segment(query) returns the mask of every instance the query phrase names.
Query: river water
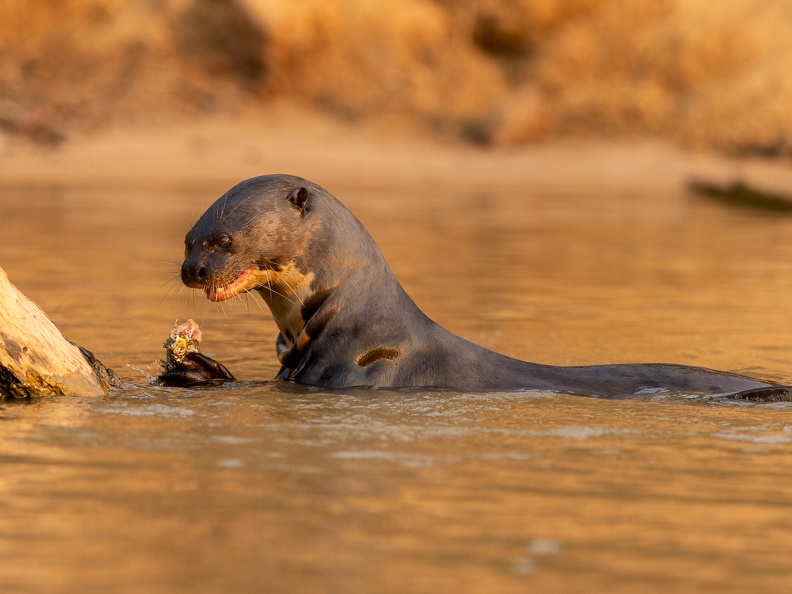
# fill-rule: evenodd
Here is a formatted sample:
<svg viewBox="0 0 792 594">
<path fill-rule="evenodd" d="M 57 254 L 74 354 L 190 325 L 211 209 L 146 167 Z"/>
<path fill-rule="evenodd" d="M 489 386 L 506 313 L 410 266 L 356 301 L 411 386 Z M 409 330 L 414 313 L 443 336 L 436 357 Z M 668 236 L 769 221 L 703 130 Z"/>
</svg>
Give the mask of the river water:
<svg viewBox="0 0 792 594">
<path fill-rule="evenodd" d="M 259 300 L 216 305 L 178 283 L 183 234 L 230 181 L 177 189 L 5 188 L 0 191 L 0 263 L 16 285 L 42 307 L 68 338 L 87 347 L 133 385 L 103 398 L 62 397 L 0 402 L 0 591 L 13 592 L 769 592 L 792 588 L 792 409 L 788 404 L 716 403 L 677 394 L 656 394 L 629 401 L 609 401 L 559 394 L 350 390 L 328 393 L 309 387 L 273 383 L 275 326 Z M 792 217 L 725 206 L 666 187 L 405 184 L 395 188 L 363 188 L 350 183 L 330 187 L 369 228 L 410 295 L 433 319 L 466 338 L 518 358 L 553 364 L 659 361 L 703 365 L 792 383 Z M 241 381 L 238 385 L 187 390 L 152 387 L 146 381 L 174 319 L 195 318 L 204 330 L 203 351 L 227 365 Z"/>
</svg>

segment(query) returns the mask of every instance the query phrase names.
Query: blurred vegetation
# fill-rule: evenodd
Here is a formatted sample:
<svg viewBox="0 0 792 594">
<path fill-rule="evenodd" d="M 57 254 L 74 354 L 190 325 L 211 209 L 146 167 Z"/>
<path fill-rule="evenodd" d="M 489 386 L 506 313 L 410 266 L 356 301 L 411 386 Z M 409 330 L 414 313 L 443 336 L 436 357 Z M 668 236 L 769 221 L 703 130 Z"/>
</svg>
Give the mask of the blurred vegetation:
<svg viewBox="0 0 792 594">
<path fill-rule="evenodd" d="M 455 134 L 486 144 L 504 145 L 535 142 L 554 135 L 660 136 L 733 154 L 775 156 L 792 154 L 792 35 L 792 12 L 788 0 L 723 0 L 717 3 L 685 0 L 61 0 L 6 0 L 0 3 L 0 127 L 8 132 L 55 145 L 71 131 L 252 108 L 263 109 L 273 100 L 284 99 L 355 122 L 383 116 L 409 119 L 438 132 Z"/>
</svg>

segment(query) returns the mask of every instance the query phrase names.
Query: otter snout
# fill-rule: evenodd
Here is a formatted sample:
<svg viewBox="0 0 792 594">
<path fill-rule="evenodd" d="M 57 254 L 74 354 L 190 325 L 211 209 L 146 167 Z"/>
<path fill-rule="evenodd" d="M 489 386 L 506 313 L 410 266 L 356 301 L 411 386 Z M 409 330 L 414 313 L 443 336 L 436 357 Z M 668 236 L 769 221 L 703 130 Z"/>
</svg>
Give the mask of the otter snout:
<svg viewBox="0 0 792 594">
<path fill-rule="evenodd" d="M 206 267 L 202 262 L 187 258 L 184 262 L 181 268 L 181 279 L 184 284 L 191 288 L 203 288 L 206 286 L 208 278 L 208 272 Z"/>
</svg>

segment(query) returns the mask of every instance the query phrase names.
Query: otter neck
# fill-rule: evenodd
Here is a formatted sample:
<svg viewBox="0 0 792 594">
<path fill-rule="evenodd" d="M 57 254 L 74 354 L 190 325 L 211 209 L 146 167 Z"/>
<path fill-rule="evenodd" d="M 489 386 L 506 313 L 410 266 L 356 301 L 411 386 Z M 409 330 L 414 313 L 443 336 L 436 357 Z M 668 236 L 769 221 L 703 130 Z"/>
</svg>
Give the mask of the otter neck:
<svg viewBox="0 0 792 594">
<path fill-rule="evenodd" d="M 268 282 L 256 289 L 268 306 L 279 329 L 285 343 L 291 347 L 295 339 L 302 331 L 304 327 L 303 310 L 306 301 L 311 295 L 310 287 L 314 277 L 312 272 L 303 272 L 292 263 L 275 270 L 268 270 Z"/>
</svg>

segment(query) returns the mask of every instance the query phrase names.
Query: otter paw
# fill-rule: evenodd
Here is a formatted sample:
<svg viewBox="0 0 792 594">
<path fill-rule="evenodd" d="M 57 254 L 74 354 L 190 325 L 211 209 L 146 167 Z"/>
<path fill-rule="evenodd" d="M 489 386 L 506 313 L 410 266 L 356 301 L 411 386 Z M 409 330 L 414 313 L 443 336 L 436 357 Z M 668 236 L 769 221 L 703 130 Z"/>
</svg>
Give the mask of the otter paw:
<svg viewBox="0 0 792 594">
<path fill-rule="evenodd" d="M 163 372 L 157 379 L 159 385 L 181 387 L 202 384 L 217 381 L 236 381 L 233 375 L 225 366 L 211 358 L 199 352 L 199 344 L 202 338 L 202 334 L 197 324 L 193 320 L 189 320 L 183 324 L 176 323 L 168 338 L 163 345 L 166 350 L 166 359 L 162 362 Z"/>
</svg>

